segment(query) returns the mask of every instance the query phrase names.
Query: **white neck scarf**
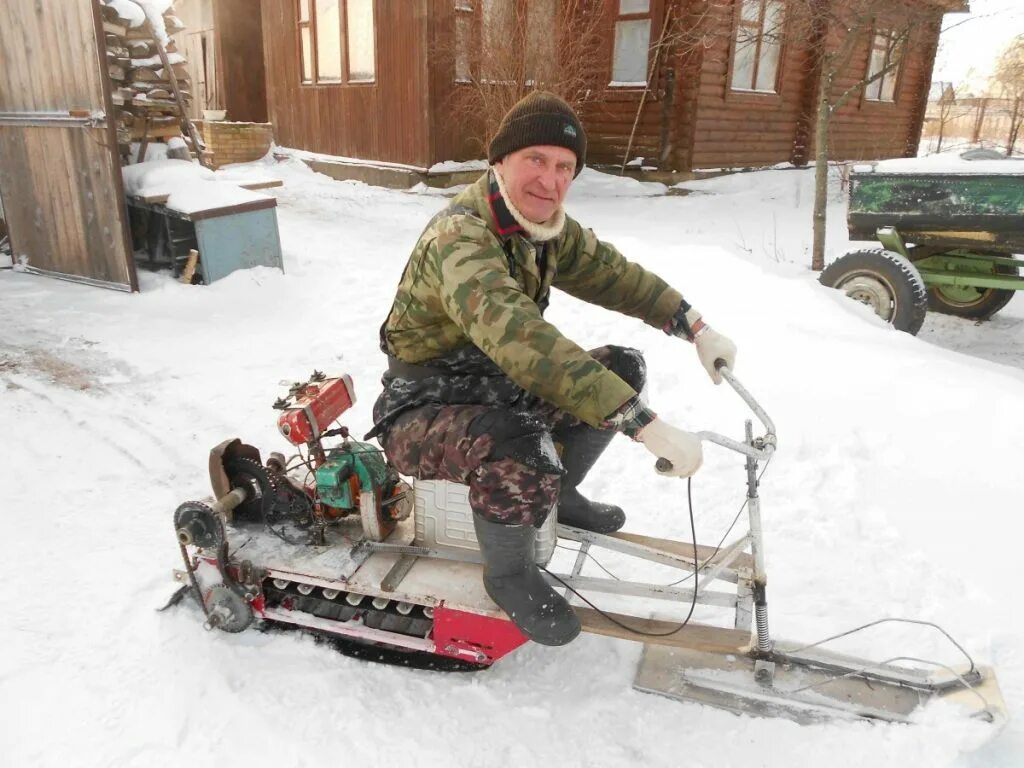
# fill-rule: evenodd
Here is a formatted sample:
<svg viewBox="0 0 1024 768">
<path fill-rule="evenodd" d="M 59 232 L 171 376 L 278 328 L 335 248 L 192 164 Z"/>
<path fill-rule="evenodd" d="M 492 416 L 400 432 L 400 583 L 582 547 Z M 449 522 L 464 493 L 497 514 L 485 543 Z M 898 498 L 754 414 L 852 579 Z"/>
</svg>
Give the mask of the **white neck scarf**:
<svg viewBox="0 0 1024 768">
<path fill-rule="evenodd" d="M 565 224 L 565 213 L 563 207 L 560 205 L 554 215 L 544 223 L 538 224 L 527 219 L 514 205 L 509 195 L 499 171 L 494 167 L 494 173 L 501 194 L 508 209 L 516 221 L 525 231 L 532 242 L 545 242 L 553 239 L 561 233 Z"/>
</svg>

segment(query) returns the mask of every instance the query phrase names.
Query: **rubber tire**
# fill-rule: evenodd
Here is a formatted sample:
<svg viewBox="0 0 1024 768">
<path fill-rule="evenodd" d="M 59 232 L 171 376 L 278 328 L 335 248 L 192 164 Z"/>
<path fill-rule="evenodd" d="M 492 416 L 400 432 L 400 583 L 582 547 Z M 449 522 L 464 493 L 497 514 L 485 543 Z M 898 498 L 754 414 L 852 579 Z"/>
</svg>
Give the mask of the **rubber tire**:
<svg viewBox="0 0 1024 768">
<path fill-rule="evenodd" d="M 969 306 L 950 304 L 943 299 L 938 288 L 928 289 L 929 309 L 940 313 L 973 320 L 987 320 L 1005 307 L 1018 291 L 1008 289 L 989 289 L 984 292 L 981 299 L 976 303 Z M 996 274 L 1015 276 L 1019 274 L 1018 269 L 1008 266 L 996 265 Z"/>
<path fill-rule="evenodd" d="M 883 249 L 865 249 L 847 253 L 825 268 L 818 279 L 822 285 L 842 290 L 842 285 L 855 275 L 868 274 L 884 284 L 895 307 L 893 315 L 888 321 L 898 330 L 916 335 L 924 323 L 928 307 L 928 297 L 923 278 L 911 262 L 897 253 Z"/>
</svg>

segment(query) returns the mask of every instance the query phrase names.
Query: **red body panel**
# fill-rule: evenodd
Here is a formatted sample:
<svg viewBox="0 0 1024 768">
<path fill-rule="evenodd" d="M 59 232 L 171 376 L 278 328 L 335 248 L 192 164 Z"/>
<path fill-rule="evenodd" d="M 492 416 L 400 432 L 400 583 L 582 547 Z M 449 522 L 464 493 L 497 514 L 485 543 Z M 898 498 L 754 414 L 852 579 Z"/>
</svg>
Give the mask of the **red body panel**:
<svg viewBox="0 0 1024 768">
<path fill-rule="evenodd" d="M 510 620 L 475 614 L 448 608 L 442 604 L 435 609 L 433 636 L 437 654 L 484 664 L 491 664 L 527 642 L 526 638 Z"/>
<path fill-rule="evenodd" d="M 355 402 L 354 388 L 351 377 L 347 375 L 308 383 L 292 395 L 288 405 L 278 419 L 278 426 L 282 435 L 294 445 L 305 445 L 318 436 L 341 414 L 350 408 Z"/>
</svg>

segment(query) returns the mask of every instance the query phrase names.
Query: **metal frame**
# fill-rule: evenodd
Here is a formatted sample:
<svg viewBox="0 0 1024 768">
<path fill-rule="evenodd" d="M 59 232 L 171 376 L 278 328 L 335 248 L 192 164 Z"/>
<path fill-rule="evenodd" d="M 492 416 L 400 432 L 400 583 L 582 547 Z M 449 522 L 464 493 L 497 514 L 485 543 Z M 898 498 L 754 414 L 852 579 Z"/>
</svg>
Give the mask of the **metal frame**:
<svg viewBox="0 0 1024 768">
<path fill-rule="evenodd" d="M 896 252 L 914 263 L 921 275 L 927 287 L 947 286 L 968 287 L 984 289 L 1024 290 L 1024 277 L 1008 275 L 987 275 L 976 272 L 941 269 L 943 265 L 989 264 L 993 266 L 1005 266 L 1024 269 L 1024 259 L 1014 258 L 1011 254 L 999 255 L 973 253 L 960 247 L 943 250 L 937 247 L 909 248 L 896 227 L 880 227 L 876 234 L 878 241 L 888 250 Z M 915 250 L 921 253 L 915 259 Z"/>
<path fill-rule="evenodd" d="M 582 575 L 583 566 L 592 546 L 697 574 L 696 605 L 733 608 L 735 629 L 751 629 L 751 617 L 755 618 L 759 650 L 769 650 L 766 604 L 764 596 L 766 581 L 763 538 L 757 482 L 758 462 L 772 457 L 776 444 L 775 426 L 764 410 L 724 365 L 719 370 L 722 376 L 751 409 L 766 430 L 763 436 L 754 438 L 751 421 L 746 421 L 744 442 L 710 431 L 698 432 L 700 439 L 745 455 L 748 491 L 746 503 L 749 526 L 735 540 L 702 559 L 695 560 L 693 556 L 611 535 L 600 534 L 564 525 L 558 525 L 558 538 L 580 543 L 572 570 L 568 573 L 553 573 L 545 576 L 552 586 L 575 590 L 668 601 L 687 605 L 694 600 L 694 589 Z M 395 590 L 417 556 L 478 563 L 482 562 L 479 552 L 365 541 L 360 546 L 364 551 L 397 554 L 403 556 L 381 584 L 388 591 Z M 751 567 L 736 566 L 734 562 L 750 548 Z M 735 585 L 735 591 L 720 591 L 710 589 L 717 581 Z M 689 548 L 692 543 L 672 541 L 675 547 Z"/>
</svg>

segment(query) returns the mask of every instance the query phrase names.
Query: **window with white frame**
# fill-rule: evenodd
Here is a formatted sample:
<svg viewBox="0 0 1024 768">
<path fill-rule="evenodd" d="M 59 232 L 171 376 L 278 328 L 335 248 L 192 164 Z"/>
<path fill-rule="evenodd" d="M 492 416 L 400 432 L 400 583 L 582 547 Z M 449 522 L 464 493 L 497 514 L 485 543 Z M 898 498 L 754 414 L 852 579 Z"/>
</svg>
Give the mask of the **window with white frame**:
<svg viewBox="0 0 1024 768">
<path fill-rule="evenodd" d="M 895 101 L 895 95 L 900 63 L 899 50 L 899 40 L 897 34 L 892 31 L 885 30 L 876 32 L 873 38 L 872 48 L 867 76 L 868 83 L 865 94 L 866 100 L 889 102 Z"/>
<path fill-rule="evenodd" d="M 301 82 L 309 84 L 371 83 L 375 81 L 375 30 L 373 8 L 373 0 L 297 0 L 301 66 Z"/>
<path fill-rule="evenodd" d="M 731 79 L 731 90 L 767 93 L 776 93 L 778 89 L 778 77 L 782 46 L 785 9 L 783 0 L 742 0 L 736 32 Z"/>
<path fill-rule="evenodd" d="M 652 19 L 652 0 L 616 0 L 616 12 L 614 24 L 614 46 L 612 64 L 611 86 L 622 87 L 647 86 Z"/>
</svg>

